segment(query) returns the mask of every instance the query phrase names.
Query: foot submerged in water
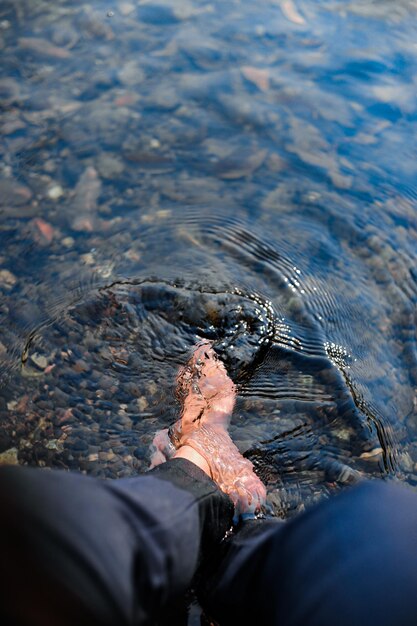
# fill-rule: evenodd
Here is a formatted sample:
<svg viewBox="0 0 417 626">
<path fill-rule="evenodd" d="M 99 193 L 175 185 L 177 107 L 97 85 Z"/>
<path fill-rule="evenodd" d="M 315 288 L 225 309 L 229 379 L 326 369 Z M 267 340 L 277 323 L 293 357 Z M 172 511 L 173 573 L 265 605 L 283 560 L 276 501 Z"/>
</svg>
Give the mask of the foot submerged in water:
<svg viewBox="0 0 417 626">
<path fill-rule="evenodd" d="M 254 472 L 252 463 L 243 457 L 231 439 L 227 429 L 229 425 L 236 398 L 235 385 L 228 375 L 225 366 L 218 358 L 209 341 L 203 341 L 197 344 L 189 361 L 179 372 L 177 380 L 177 394 L 182 403 L 181 417 L 171 429 L 164 429 L 156 433 L 153 443 L 154 451 L 151 463 L 151 468 L 174 456 L 175 450 L 185 445 L 191 447 L 206 460 L 211 476 L 221 490 L 228 494 L 234 503 L 237 515 L 244 513 L 257 512 L 266 500 L 266 488 Z"/>
</svg>

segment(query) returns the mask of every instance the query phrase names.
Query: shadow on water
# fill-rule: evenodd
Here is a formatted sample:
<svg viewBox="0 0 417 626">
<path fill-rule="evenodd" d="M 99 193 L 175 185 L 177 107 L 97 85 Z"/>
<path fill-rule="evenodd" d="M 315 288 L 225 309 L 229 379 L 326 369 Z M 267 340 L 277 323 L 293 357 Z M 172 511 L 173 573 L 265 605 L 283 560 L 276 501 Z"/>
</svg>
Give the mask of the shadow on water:
<svg viewBox="0 0 417 626">
<path fill-rule="evenodd" d="M 417 103 L 409 84 L 417 69 L 415 38 L 417 19 L 413 3 L 339 2 L 227 2 L 115 2 L 111 11 L 101 3 L 38 2 L 3 3 L 0 9 L 0 44 L 5 68 L 0 83 L 1 170 L 0 175 L 0 348 L 2 384 L 0 399 L 0 460 L 33 465 L 69 468 L 108 478 L 133 475 L 149 466 L 149 445 L 156 430 L 171 423 L 179 413 L 174 391 L 176 374 L 198 338 L 209 338 L 239 388 L 231 429 L 232 437 L 267 485 L 270 508 L 283 518 L 363 476 L 391 478 L 417 485 L 417 427 L 414 398 L 417 381 L 415 304 L 417 299 L 414 129 Z"/>
</svg>

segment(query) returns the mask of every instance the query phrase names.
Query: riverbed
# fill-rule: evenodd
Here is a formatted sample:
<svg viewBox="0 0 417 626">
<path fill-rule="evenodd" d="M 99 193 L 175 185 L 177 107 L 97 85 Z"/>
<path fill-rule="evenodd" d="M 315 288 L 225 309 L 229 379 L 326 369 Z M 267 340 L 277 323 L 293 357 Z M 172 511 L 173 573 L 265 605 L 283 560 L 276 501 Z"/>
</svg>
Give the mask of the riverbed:
<svg viewBox="0 0 417 626">
<path fill-rule="evenodd" d="M 75 470 L 110 479 L 147 471 L 154 432 L 176 420 L 175 376 L 199 338 L 209 338 L 239 388 L 231 429 L 232 438 L 268 486 L 268 513 L 285 518 L 365 477 L 380 477 L 417 486 L 416 354 L 417 236 L 416 144 L 417 5 L 414 1 L 270 0 L 249 1 L 155 0 L 100 2 L 17 0 L 0 5 L 0 154 L 0 462 Z"/>
</svg>

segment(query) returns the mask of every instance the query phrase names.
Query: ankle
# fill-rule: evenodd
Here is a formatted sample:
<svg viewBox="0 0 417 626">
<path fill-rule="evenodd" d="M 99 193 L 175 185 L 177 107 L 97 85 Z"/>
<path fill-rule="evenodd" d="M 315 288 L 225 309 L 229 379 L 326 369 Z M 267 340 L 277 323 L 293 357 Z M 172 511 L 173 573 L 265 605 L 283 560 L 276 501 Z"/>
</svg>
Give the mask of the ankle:
<svg viewBox="0 0 417 626">
<path fill-rule="evenodd" d="M 212 476 L 209 465 L 203 455 L 196 450 L 192 447 L 186 444 L 184 444 L 174 453 L 173 458 L 184 458 L 190 461 L 196 465 L 206 473 L 209 477 L 213 477 Z"/>
</svg>

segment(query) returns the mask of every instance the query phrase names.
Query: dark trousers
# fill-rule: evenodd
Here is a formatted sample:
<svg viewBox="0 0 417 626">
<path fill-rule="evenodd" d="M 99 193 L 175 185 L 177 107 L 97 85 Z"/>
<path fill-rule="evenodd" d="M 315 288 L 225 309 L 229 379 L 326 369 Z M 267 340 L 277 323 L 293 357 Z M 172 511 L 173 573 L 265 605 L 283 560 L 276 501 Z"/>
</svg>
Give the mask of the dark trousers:
<svg viewBox="0 0 417 626">
<path fill-rule="evenodd" d="M 9 467 L 0 469 L 0 623 L 30 625 L 131 625 L 161 623 L 190 585 L 203 557 L 210 562 L 233 515 L 230 503 L 198 468 L 183 460 L 170 461 L 143 477 L 113 481 L 102 481 L 71 473 Z M 209 614 L 223 626 L 258 624 L 286 626 L 415 626 L 417 622 L 417 495 L 401 486 L 374 481 L 365 483 L 324 502 L 287 523 L 247 522 L 230 543 L 222 544 L 223 555 L 218 570 L 201 577 L 201 601 Z"/>
</svg>

